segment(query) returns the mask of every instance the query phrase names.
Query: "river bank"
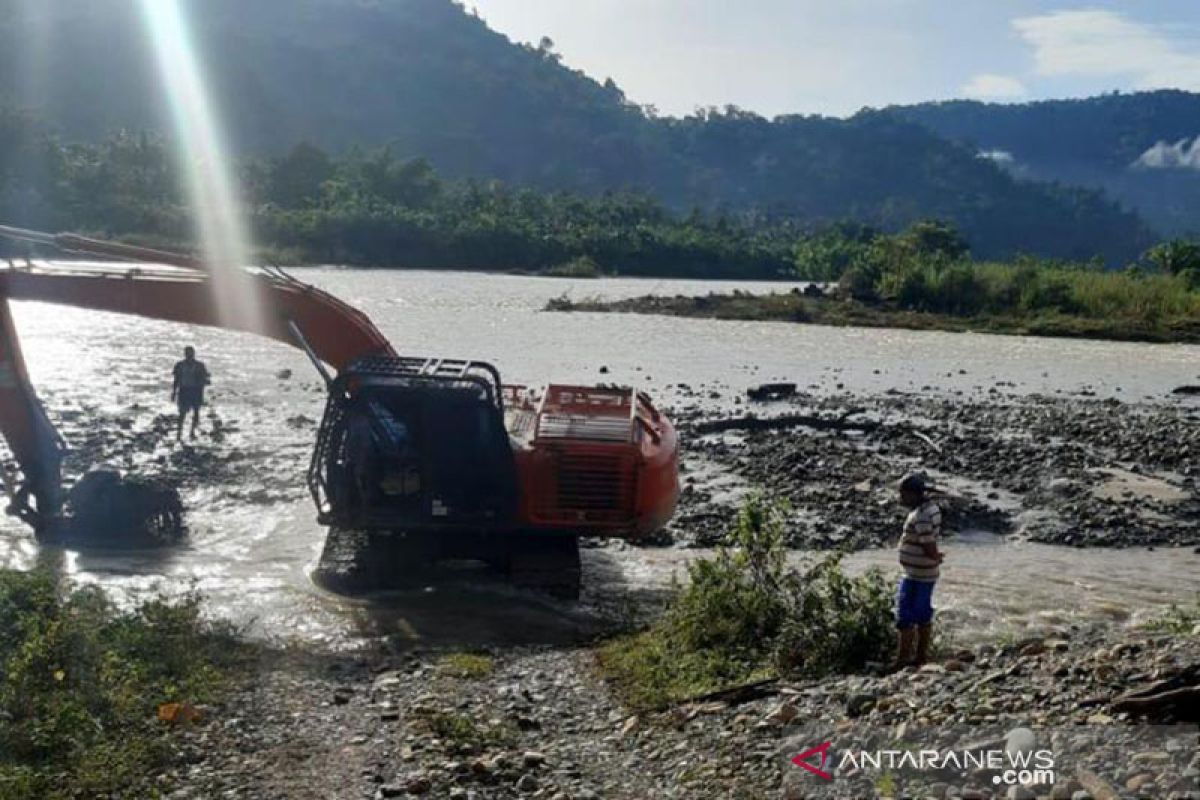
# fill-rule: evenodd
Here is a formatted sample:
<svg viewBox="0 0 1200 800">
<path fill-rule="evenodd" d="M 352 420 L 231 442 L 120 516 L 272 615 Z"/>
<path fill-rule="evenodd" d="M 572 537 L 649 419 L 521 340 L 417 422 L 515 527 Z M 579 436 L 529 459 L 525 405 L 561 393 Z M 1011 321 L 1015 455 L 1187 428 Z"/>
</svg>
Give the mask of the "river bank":
<svg viewBox="0 0 1200 800">
<path fill-rule="evenodd" d="M 172 658 L 154 670 L 123 675 L 118 686 L 133 690 L 125 723 L 138 737 L 124 743 L 154 754 L 152 763 L 109 774 L 101 772 L 104 752 L 62 759 L 92 783 L 103 774 L 106 796 L 206 800 L 214 797 L 277 800 L 406 798 L 599 800 L 808 798 L 933 797 L 946 800 L 1000 798 L 1190 798 L 1200 772 L 1193 730 L 1155 727 L 1197 718 L 1194 694 L 1200 668 L 1200 606 L 1189 605 L 1133 625 L 1046 620 L 1036 634 L 983 639 L 941 616 L 934 663 L 888 675 L 875 666 L 818 680 L 784 680 L 753 691 L 685 698 L 661 710 L 639 711 L 626 704 L 622 690 L 607 680 L 598 655 L 607 640 L 640 625 L 637 619 L 613 613 L 600 626 L 563 641 L 535 637 L 525 644 L 434 645 L 398 633 L 374 638 L 349 651 L 332 651 L 309 641 L 224 640 L 224 653 L 174 646 Z M 839 749 L 893 746 L 902 742 L 977 742 L 1021 728 L 1042 732 L 1066 729 L 1105 746 L 1058 752 L 1056 781 L 1020 792 L 994 790 L 987 773 L 921 775 L 899 785 L 895 775 L 841 770 L 831 785 L 814 784 L 790 759 L 821 741 L 835 740 Z M 71 709 L 73 700 L 107 686 L 103 671 L 93 677 L 73 657 L 55 663 L 63 675 L 35 673 L 51 708 Z M 104 645 L 122 653 L 121 641 L 147 642 L 145 659 L 156 653 L 154 630 L 179 638 L 178 616 L 160 611 L 146 622 L 122 622 L 119 639 Z M 18 793 L 4 797 L 68 797 L 72 792 Z M 104 664 L 104 649 L 92 646 L 88 664 Z M 195 630 L 194 605 L 186 605 L 186 631 Z M 203 684 L 177 676 L 205 674 Z"/>
<path fill-rule="evenodd" d="M 1017 314 L 975 314 L 963 316 L 905 309 L 886 303 L 869 303 L 795 290 L 791 292 L 754 295 L 739 293 L 698 296 L 668 296 L 650 295 L 616 300 L 562 297 L 553 299 L 546 306 L 546 311 L 565 312 L 631 313 L 726 320 L 797 323 L 826 326 L 960 332 L 1138 342 L 1177 343 L 1200 343 L 1200 320 L 1184 317 L 1153 320 L 1111 318 L 1101 319 L 1061 313 Z"/>
<path fill-rule="evenodd" d="M 1117 741 L 1135 740 L 1141 728 L 1134 714 L 1114 709 L 1122 693 L 1152 681 L 1169 679 L 1200 662 L 1200 638 L 1145 629 L 1062 629 L 1044 637 L 950 652 L 938 664 L 889 676 L 859 675 L 780 685 L 745 702 L 718 698 L 685 703 L 660 713 L 636 714 L 626 709 L 598 675 L 590 647 L 527 647 L 466 654 L 432 650 L 331 655 L 276 653 L 199 727 L 180 731 L 176 744 L 185 764 L 167 778 L 174 800 L 214 797 L 275 798 L 554 798 L 558 800 L 782 797 L 784 784 L 802 790 L 788 797 L 899 797 L 900 791 L 863 791 L 861 779 L 840 794 L 804 783 L 805 773 L 788 763 L 813 725 L 846 741 L 860 735 L 863 744 L 925 726 L 968 725 L 978 730 L 1077 726 Z M 1199 767 L 1194 750 L 1156 763 L 1116 759 L 1086 766 L 1121 796 L 1187 797 Z M 988 785 L 947 784 L 907 795 L 956 798 L 1013 797 Z M 1062 789 L 1083 790 L 1075 767 L 1062 776 Z M 1081 797 L 1045 787 L 1020 797 Z M 1134 778 L 1152 794 L 1127 791 Z"/>
</svg>

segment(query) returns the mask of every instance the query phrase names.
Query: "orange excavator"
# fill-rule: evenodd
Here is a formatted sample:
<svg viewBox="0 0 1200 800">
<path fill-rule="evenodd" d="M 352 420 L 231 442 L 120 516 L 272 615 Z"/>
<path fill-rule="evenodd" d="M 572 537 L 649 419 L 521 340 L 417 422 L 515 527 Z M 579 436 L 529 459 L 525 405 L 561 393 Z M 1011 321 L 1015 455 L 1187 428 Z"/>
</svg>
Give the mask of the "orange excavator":
<svg viewBox="0 0 1200 800">
<path fill-rule="evenodd" d="M 307 475 L 319 522 L 331 529 L 326 548 L 344 538 L 392 541 L 387 557 L 372 556 L 372 583 L 386 582 L 386 573 L 406 558 L 475 557 L 506 567 L 516 582 L 571 596 L 579 590 L 579 536 L 643 538 L 659 530 L 672 516 L 679 495 L 677 438 L 673 426 L 644 393 L 627 388 L 550 385 L 540 390 L 504 384 L 496 368 L 482 361 L 399 355 L 364 313 L 278 269 L 240 270 L 238 291 L 249 292 L 264 313 L 231 318 L 213 301 L 216 274 L 199 258 L 66 234 L 51 234 L 0 226 L 0 237 L 62 254 L 168 267 L 16 264 L 0 270 L 0 429 L 20 470 L 19 479 L 9 479 L 10 511 L 41 531 L 51 530 L 63 515 L 61 464 L 64 446 L 30 384 L 8 301 L 37 301 L 243 331 L 270 337 L 305 351 L 326 382 L 328 397 Z M 345 570 L 331 588 L 356 589 Z"/>
</svg>

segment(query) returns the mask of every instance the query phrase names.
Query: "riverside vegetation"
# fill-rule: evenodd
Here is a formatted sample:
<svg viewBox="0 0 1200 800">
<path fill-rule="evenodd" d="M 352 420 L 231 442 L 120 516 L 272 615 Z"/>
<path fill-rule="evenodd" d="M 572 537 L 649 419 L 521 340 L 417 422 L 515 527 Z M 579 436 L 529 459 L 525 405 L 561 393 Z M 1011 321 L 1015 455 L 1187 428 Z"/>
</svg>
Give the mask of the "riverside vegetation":
<svg viewBox="0 0 1200 800">
<path fill-rule="evenodd" d="M 547 308 L 556 311 L 621 311 L 735 319 L 788 321 L 820 324 L 976 331 L 1150 341 L 1200 341 L 1200 245 L 1186 240 L 1167 241 L 1148 250 L 1139 263 L 1122 270 L 1108 270 L 1097 264 L 1074 264 L 1024 257 L 1007 264 L 973 261 L 967 244 L 952 227 L 928 220 L 892 236 L 858 226 L 841 226 L 801 239 L 796 248 L 795 275 L 800 278 L 836 284 L 836 290 L 752 295 L 744 292 L 700 297 L 643 297 L 617 301 L 554 299 Z"/>
<path fill-rule="evenodd" d="M 152 779 L 175 760 L 167 722 L 159 719 L 159 707 L 174 703 L 189 705 L 176 713 L 190 717 L 192 708 L 219 699 L 227 689 L 231 673 L 248 659 L 248 647 L 240 643 L 233 628 L 204 620 L 199 597 L 192 595 L 176 600 L 150 598 L 130 611 L 116 608 L 99 589 L 91 587 L 63 590 L 49 572 L 0 571 L 0 796 L 8 800 L 53 800 L 77 797 L 157 797 Z"/>
<path fill-rule="evenodd" d="M 741 508 L 730 535 L 732 546 L 718 548 L 713 557 L 698 560 L 689 567 L 687 586 L 679 587 L 662 618 L 640 633 L 615 639 L 600 649 L 598 659 L 602 670 L 632 708 L 656 709 L 779 675 L 810 678 L 859 670 L 871 661 L 883 662 L 894 643 L 891 584 L 881 572 L 872 570 L 859 577 L 845 576 L 835 555 L 802 572 L 787 567 L 784 533 L 785 508 L 754 496 Z"/>
<path fill-rule="evenodd" d="M 283 263 L 327 263 L 404 268 L 515 270 L 584 278 L 601 274 L 754 279 L 836 279 L 845 272 L 853 278 L 880 262 L 892 274 L 912 236 L 888 236 L 874 228 L 848 223 L 831 225 L 822 214 L 704 211 L 678 212 L 651 195 L 632 192 L 585 194 L 539 191 L 496 181 L 444 180 L 427 160 L 399 158 L 391 149 L 352 149 L 336 156 L 303 143 L 283 155 L 243 160 L 239 173 L 248 218 L 265 261 Z M 169 143 L 151 134 L 120 134 L 98 144 L 67 144 L 47 133 L 30 117 L 0 110 L 0 220 L 25 227 L 93 233 L 148 244 L 186 246 L 193 230 Z M 1131 258 L 1154 239 L 1133 236 L 1119 258 Z M 1037 252 L 1054 252 L 1038 244 L 1040 234 L 1026 225 L 1026 243 Z M 1071 253 L 1107 252 L 1096 233 L 1095 248 L 1074 247 Z M 947 245 L 935 236 L 920 239 L 921 245 Z M 962 254 L 936 252 L 957 264 Z M 972 240 L 981 253 L 995 251 Z M 896 220 L 879 221 L 890 230 Z M 929 253 L 917 253 L 926 264 Z"/>
</svg>

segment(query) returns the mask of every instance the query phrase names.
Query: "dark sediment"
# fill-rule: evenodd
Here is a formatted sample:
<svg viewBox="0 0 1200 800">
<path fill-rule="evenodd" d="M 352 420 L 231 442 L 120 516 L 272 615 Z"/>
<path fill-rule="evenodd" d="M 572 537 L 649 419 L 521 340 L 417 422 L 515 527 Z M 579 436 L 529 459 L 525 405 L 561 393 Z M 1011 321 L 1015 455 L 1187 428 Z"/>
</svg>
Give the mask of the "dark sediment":
<svg viewBox="0 0 1200 800">
<path fill-rule="evenodd" d="M 895 480 L 909 470 L 925 470 L 941 488 L 949 529 L 1019 535 L 1041 542 L 1079 546 L 1200 545 L 1200 501 L 1195 488 L 1200 469 L 1200 414 L 1185 405 L 1137 405 L 1097 399 L 997 396 L 978 400 L 897 394 L 877 396 L 801 397 L 755 408 L 759 419 L 735 419 L 700 411 L 679 414 L 687 471 L 681 511 L 671 527 L 675 539 L 707 544 L 722 540 L 743 491 L 759 488 L 787 500 L 794 511 L 788 535 L 793 546 L 830 549 L 871 547 L 894 542 L 899 518 L 894 489 Z"/>
</svg>

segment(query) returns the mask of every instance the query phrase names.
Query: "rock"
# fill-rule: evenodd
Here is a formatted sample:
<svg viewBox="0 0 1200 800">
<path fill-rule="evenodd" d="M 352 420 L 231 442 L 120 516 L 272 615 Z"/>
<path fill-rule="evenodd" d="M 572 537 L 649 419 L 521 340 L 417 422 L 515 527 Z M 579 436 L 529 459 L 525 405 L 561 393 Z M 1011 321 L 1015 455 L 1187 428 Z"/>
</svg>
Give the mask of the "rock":
<svg viewBox="0 0 1200 800">
<path fill-rule="evenodd" d="M 60 526 L 53 527 L 48 533 L 48 538 L 68 542 L 85 541 L 92 545 L 139 548 L 159 547 L 178 543 L 185 535 L 182 500 L 177 490 L 161 480 L 122 475 L 114 470 L 97 470 L 89 473 L 76 482 L 66 496 L 66 516 Z"/>
<path fill-rule="evenodd" d="M 622 726 L 619 734 L 621 738 L 627 737 L 636 731 L 639 725 L 639 718 L 635 715 L 626 719 Z"/>
<path fill-rule="evenodd" d="M 1009 800 L 1036 800 L 1037 796 L 1031 789 L 1023 786 L 1010 786 L 1005 796 Z"/>
<path fill-rule="evenodd" d="M 1126 788 L 1135 792 L 1139 791 L 1144 787 L 1151 785 L 1155 782 L 1155 776 L 1149 773 L 1140 773 L 1128 778 L 1125 783 Z"/>
<path fill-rule="evenodd" d="M 285 368 L 277 371 L 275 377 L 279 380 L 289 380 L 293 375 L 293 370 Z"/>
<path fill-rule="evenodd" d="M 797 717 L 799 712 L 795 705 L 789 702 L 785 702 L 772 711 L 763 721 L 772 725 L 786 725 Z"/>
<path fill-rule="evenodd" d="M 797 383 L 767 383 L 758 385 L 747 390 L 747 395 L 750 399 L 758 402 L 782 399 L 794 396 L 797 390 Z"/>
<path fill-rule="evenodd" d="M 847 714 L 851 717 L 857 717 L 869 712 L 875 705 L 877 699 L 877 695 L 867 692 L 860 692 L 851 695 L 846 702 L 846 708 Z"/>
<path fill-rule="evenodd" d="M 532 774 L 526 773 L 518 780 L 515 787 L 517 791 L 523 794 L 531 794 L 538 790 L 538 781 Z"/>
<path fill-rule="evenodd" d="M 526 751 L 522 757 L 522 761 L 525 766 L 531 768 L 542 766 L 546 763 L 547 757 L 543 753 L 536 751 Z"/>
</svg>

